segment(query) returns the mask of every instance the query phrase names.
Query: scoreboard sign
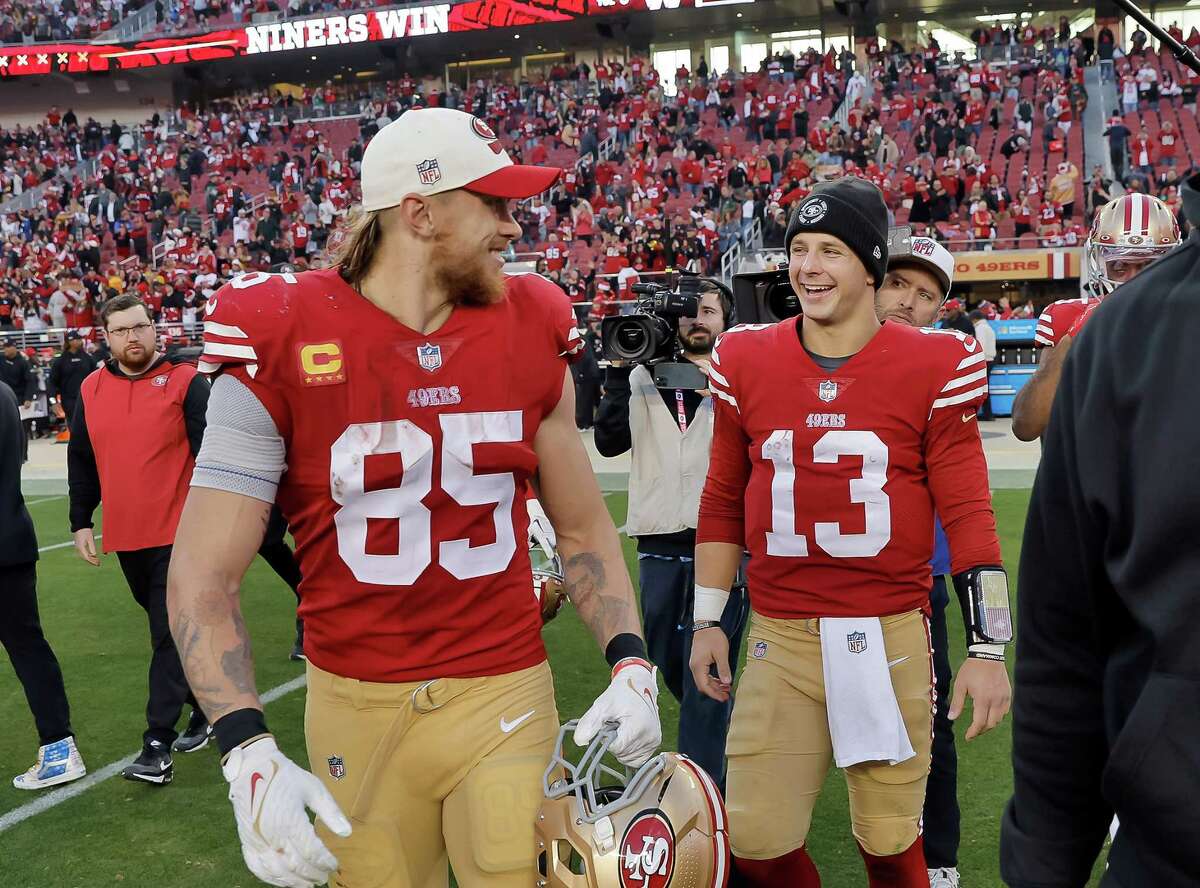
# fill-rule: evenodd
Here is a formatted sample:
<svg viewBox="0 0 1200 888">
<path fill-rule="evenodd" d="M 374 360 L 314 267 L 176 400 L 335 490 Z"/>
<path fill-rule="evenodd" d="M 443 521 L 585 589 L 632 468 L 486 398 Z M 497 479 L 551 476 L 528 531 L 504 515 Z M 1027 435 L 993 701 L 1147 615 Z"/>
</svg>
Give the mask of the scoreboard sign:
<svg viewBox="0 0 1200 888">
<path fill-rule="evenodd" d="M 667 10 L 746 4 L 756 0 L 473 0 L 463 3 L 438 3 L 291 19 L 265 24 L 252 24 L 182 37 L 159 37 L 128 43 L 85 43 L 0 45 L 0 79 L 24 76 L 127 71 L 161 66 L 354 44 L 394 41 L 440 34 L 538 25 L 627 12 L 655 13 Z"/>
</svg>

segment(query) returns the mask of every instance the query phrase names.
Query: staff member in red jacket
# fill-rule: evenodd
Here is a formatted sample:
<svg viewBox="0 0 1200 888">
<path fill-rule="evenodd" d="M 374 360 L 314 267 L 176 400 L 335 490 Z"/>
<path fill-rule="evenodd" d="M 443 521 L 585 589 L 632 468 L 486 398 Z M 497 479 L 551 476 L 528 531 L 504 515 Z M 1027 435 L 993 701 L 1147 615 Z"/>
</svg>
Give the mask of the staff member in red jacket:
<svg viewBox="0 0 1200 888">
<path fill-rule="evenodd" d="M 122 774 L 123 778 L 163 785 L 173 778 L 171 748 L 186 752 L 201 748 L 208 740 L 208 727 L 190 691 L 169 629 L 166 602 L 167 573 L 175 534 L 204 430 L 209 384 L 191 365 L 170 363 L 156 347 L 156 335 L 147 306 L 135 296 L 127 293 L 104 304 L 100 318 L 113 357 L 84 380 L 71 424 L 68 463 L 71 526 L 77 552 L 88 563 L 99 566 L 91 518 L 98 504 L 104 503 L 103 552 L 115 552 L 136 601 L 148 614 L 153 652 L 149 672 L 149 698 L 142 754 Z M 193 716 L 183 737 L 175 729 L 186 700 L 193 706 Z"/>
</svg>

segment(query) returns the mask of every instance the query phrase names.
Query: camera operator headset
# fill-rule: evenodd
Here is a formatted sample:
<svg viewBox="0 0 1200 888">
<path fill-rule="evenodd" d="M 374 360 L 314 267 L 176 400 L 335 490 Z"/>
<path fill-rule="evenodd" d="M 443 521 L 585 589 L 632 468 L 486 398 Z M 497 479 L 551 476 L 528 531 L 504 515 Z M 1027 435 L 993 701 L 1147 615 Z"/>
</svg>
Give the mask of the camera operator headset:
<svg viewBox="0 0 1200 888">
<path fill-rule="evenodd" d="M 695 536 L 701 491 L 707 475 L 713 427 L 713 404 L 699 367 L 706 368 L 716 337 L 728 327 L 732 312 L 732 292 L 714 279 L 683 276 L 678 292 L 654 285 L 634 285 L 640 299 L 637 314 L 605 319 L 602 337 L 610 361 L 595 425 L 595 444 L 600 454 L 611 458 L 632 449 L 626 534 L 637 539 L 641 606 L 648 651 L 669 690 L 680 703 L 678 749 L 698 763 L 723 787 L 725 770 L 725 742 L 733 701 L 719 702 L 698 692 L 688 666 L 691 651 Z M 739 649 L 748 609 L 744 584 L 736 584 L 721 621 L 733 651 Z"/>
</svg>

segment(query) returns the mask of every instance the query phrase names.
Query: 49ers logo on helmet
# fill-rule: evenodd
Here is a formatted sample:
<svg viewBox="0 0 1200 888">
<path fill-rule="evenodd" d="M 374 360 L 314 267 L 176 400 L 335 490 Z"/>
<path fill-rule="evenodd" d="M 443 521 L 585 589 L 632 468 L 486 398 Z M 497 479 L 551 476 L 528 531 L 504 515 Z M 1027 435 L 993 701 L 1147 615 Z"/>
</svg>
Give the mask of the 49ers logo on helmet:
<svg viewBox="0 0 1200 888">
<path fill-rule="evenodd" d="M 667 888 L 671 883 L 675 860 L 675 832 L 664 813 L 654 808 L 640 813 L 630 823 L 623 836 L 619 850 L 620 870 L 620 885 L 624 888 Z"/>
</svg>

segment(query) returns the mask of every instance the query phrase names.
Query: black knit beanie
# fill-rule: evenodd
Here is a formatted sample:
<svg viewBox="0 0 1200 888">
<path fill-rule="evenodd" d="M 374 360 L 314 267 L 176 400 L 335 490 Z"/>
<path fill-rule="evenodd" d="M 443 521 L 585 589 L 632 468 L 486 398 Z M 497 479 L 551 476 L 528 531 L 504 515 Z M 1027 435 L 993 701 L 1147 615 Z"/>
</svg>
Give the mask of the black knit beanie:
<svg viewBox="0 0 1200 888">
<path fill-rule="evenodd" d="M 801 231 L 828 233 L 842 240 L 857 256 L 871 275 L 877 290 L 883 283 L 888 260 L 887 242 L 888 214 L 881 193 L 877 187 L 868 181 L 854 176 L 850 176 L 818 184 L 793 212 L 786 231 L 785 247 L 790 253 L 790 244 L 794 236 Z"/>
</svg>

